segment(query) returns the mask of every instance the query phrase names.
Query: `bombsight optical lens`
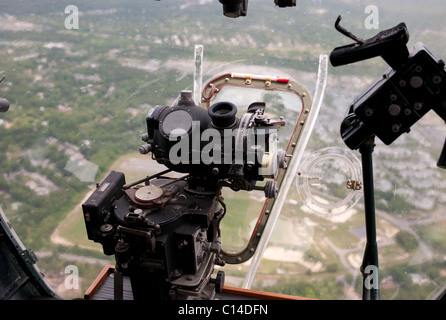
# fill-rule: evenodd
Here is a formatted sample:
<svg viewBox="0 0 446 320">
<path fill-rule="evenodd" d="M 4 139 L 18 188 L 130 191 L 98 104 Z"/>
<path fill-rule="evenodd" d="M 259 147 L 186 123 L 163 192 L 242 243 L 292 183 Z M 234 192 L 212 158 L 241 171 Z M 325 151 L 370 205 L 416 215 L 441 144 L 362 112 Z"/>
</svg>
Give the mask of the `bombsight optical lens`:
<svg viewBox="0 0 446 320">
<path fill-rule="evenodd" d="M 162 131 L 164 135 L 168 136 L 171 134 L 179 134 L 183 133 L 184 134 L 190 131 L 192 127 L 192 117 L 187 111 L 183 110 L 174 110 L 165 116 L 161 126 Z"/>
</svg>

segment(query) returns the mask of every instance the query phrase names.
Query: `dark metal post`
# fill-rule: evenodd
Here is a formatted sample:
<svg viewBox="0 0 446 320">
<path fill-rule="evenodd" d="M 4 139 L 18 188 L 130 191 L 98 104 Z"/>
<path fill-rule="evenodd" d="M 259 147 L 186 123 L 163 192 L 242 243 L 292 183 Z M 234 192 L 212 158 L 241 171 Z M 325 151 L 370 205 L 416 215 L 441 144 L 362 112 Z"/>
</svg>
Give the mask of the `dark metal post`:
<svg viewBox="0 0 446 320">
<path fill-rule="evenodd" d="M 379 289 L 378 262 L 378 249 L 376 239 L 375 205 L 374 200 L 373 164 L 372 159 L 372 155 L 374 148 L 374 140 L 373 138 L 361 145 L 359 149 L 362 157 L 363 182 L 364 192 L 365 220 L 367 241 L 362 263 L 360 270 L 363 276 L 363 300 L 380 300 Z"/>
<path fill-rule="evenodd" d="M 117 264 L 114 273 L 114 300 L 123 300 L 123 275 L 121 271 L 119 269 L 118 271 L 118 266 Z"/>
</svg>

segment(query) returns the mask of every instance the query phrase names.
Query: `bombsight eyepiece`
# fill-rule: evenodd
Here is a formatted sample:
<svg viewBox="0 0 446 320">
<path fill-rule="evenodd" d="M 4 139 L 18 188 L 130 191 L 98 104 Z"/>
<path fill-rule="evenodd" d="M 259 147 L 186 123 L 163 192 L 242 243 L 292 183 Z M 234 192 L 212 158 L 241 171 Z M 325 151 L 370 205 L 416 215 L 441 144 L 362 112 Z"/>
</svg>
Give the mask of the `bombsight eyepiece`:
<svg viewBox="0 0 446 320">
<path fill-rule="evenodd" d="M 212 105 L 209 109 L 208 113 L 212 120 L 212 124 L 217 128 L 228 128 L 232 126 L 236 123 L 237 119 L 236 120 L 237 107 L 233 104 L 229 102 L 220 102 Z"/>
</svg>

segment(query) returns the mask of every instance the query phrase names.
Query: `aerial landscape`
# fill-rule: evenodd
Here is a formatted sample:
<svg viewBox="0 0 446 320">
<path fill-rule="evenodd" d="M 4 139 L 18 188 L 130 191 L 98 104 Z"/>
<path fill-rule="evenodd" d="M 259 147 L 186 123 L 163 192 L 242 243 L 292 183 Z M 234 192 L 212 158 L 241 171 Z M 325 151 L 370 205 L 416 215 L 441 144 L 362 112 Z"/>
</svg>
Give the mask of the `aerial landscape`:
<svg viewBox="0 0 446 320">
<path fill-rule="evenodd" d="M 81 297 L 104 266 L 114 263 L 113 256 L 105 256 L 99 244 L 89 241 L 86 234 L 81 205 L 99 182 L 112 170 L 124 172 L 129 182 L 163 170 L 163 166 L 138 153 L 148 109 L 156 105 L 172 105 L 182 89 L 193 90 L 194 45 L 204 45 L 204 81 L 225 71 L 242 72 L 256 69 L 258 74 L 276 72 L 296 80 L 314 93 L 320 54 L 329 54 L 333 48 L 351 42 L 333 29 L 335 18 L 342 13 L 344 25 L 366 39 L 380 31 L 364 27 L 366 1 L 340 1 L 335 4 L 321 1 L 304 1 L 295 8 L 285 9 L 274 8 L 273 1 L 260 0 L 250 5 L 248 16 L 236 19 L 224 18 L 215 0 L 139 1 L 77 1 L 79 24 L 76 28 L 67 28 L 65 10 L 71 1 L 4 1 L 0 6 L 0 79 L 0 95 L 11 102 L 10 111 L 0 114 L 0 205 L 26 246 L 34 251 L 47 281 L 63 298 Z M 436 166 L 446 135 L 445 123 L 431 111 L 390 147 L 377 139 L 374 154 L 375 195 L 382 299 L 429 299 L 446 285 L 446 172 Z M 320 215 L 304 205 L 296 185 L 292 185 L 254 281 L 253 289 L 320 299 L 361 299 L 362 277 L 359 270 L 365 245 L 364 207 L 361 201 L 345 213 L 333 216 Z M 388 68 L 383 59 L 378 58 L 341 68 L 330 67 L 325 97 L 304 157 L 326 147 L 346 148 L 339 133 L 340 124 L 354 98 Z M 443 3 L 436 0 L 424 2 L 408 1 L 403 11 L 395 2 L 375 1 L 380 13 L 379 29 L 387 29 L 405 20 L 411 36 L 409 46 L 421 40 L 439 58 L 446 59 L 446 31 Z M 262 192 L 233 192 L 226 190 L 225 197 L 229 208 L 222 225 L 222 245 L 239 251 L 249 239 L 254 224 L 265 200 Z M 241 286 L 249 265 L 248 261 L 241 264 L 217 267 L 226 272 L 226 284 L 233 286 Z M 328 189 L 316 189 L 335 197 L 344 191 L 345 181 L 330 181 L 332 172 L 327 168 Z M 66 268 L 71 264 L 79 269 L 80 287 L 74 288 L 65 286 Z M 420 22 L 419 15 L 431 18 Z"/>
</svg>

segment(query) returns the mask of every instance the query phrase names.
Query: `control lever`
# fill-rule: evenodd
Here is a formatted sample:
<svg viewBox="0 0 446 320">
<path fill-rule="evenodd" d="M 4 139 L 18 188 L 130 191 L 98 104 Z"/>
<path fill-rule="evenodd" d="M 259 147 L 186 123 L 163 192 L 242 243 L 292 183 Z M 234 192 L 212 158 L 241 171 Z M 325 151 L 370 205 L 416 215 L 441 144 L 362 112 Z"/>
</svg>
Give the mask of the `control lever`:
<svg viewBox="0 0 446 320">
<path fill-rule="evenodd" d="M 445 62 L 436 58 L 428 48 L 421 42 L 416 43 L 409 52 L 406 46 L 409 38 L 408 31 L 404 23 L 379 33 L 375 36 L 366 40 L 361 39 L 340 26 L 340 15 L 335 23 L 335 27 L 339 32 L 357 42 L 353 44 L 335 48 L 330 55 L 330 60 L 334 67 L 380 56 L 392 67 L 384 73 L 382 77 L 375 81 L 359 95 L 349 107 L 345 118 L 341 125 L 341 135 L 348 148 L 357 149 L 364 143 L 375 136 L 379 137 L 388 146 L 402 134 L 410 131 L 411 126 L 432 109 L 446 122 L 446 75 Z M 446 168 L 446 142 L 437 164 L 441 168 Z"/>
<path fill-rule="evenodd" d="M 383 31 L 370 39 L 364 40 L 354 35 L 350 32 L 340 26 L 341 16 L 339 15 L 335 23 L 335 29 L 346 36 L 356 41 L 356 43 L 335 48 L 330 55 L 330 61 L 333 66 L 339 66 L 364 60 L 372 58 L 380 55 L 393 69 L 396 69 L 408 60 L 409 53 L 406 45 L 409 39 L 409 34 L 405 23 L 401 23 L 394 27 Z"/>
</svg>

